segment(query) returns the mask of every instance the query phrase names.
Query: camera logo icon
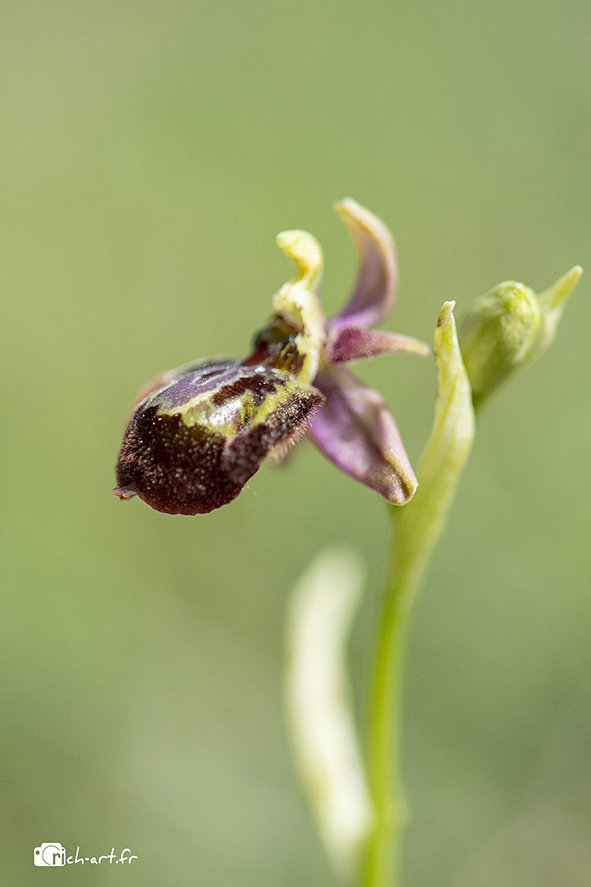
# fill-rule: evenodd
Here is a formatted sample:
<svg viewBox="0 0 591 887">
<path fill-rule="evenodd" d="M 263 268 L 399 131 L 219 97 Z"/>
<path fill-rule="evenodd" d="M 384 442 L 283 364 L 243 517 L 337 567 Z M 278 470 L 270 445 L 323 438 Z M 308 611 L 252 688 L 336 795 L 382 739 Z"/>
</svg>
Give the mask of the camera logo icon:
<svg viewBox="0 0 591 887">
<path fill-rule="evenodd" d="M 65 866 L 66 862 L 66 853 L 65 849 L 61 843 L 43 843 L 34 849 L 34 862 L 35 866 Z"/>
</svg>

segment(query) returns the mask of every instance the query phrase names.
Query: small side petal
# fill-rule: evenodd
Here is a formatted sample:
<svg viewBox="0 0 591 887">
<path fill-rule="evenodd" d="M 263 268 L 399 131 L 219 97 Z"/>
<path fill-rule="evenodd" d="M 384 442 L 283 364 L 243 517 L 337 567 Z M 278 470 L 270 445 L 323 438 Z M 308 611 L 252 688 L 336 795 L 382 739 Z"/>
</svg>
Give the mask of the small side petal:
<svg viewBox="0 0 591 887">
<path fill-rule="evenodd" d="M 402 353 L 411 353 L 424 356 L 429 353 L 429 347 L 424 343 L 411 337 L 386 331 L 377 331 L 352 327 L 330 330 L 327 347 L 329 363 L 336 363 L 347 362 L 376 356 L 381 354 Z"/>
<path fill-rule="evenodd" d="M 315 386 L 326 396 L 326 403 L 310 420 L 309 433 L 319 448 L 335 465 L 355 479 L 378 492 L 391 504 L 403 505 L 410 499 L 418 485 L 395 422 L 383 398 L 374 390 L 368 387 L 343 366 L 324 367 L 315 378 Z"/>
<path fill-rule="evenodd" d="M 398 280 L 398 274 L 394 241 L 387 227 L 374 215 L 350 198 L 335 203 L 335 208 L 349 230 L 357 249 L 359 260 L 359 269 L 355 288 L 347 305 L 331 323 L 336 326 L 346 325 L 350 326 L 371 327 L 383 320 L 390 312 L 395 302 Z"/>
</svg>

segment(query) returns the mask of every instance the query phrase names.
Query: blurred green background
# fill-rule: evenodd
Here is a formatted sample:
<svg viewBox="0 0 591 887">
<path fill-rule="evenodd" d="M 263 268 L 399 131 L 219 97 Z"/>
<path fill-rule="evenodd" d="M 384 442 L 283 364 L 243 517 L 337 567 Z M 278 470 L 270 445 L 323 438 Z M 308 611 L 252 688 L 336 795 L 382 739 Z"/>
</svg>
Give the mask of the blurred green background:
<svg viewBox="0 0 591 887">
<path fill-rule="evenodd" d="M 313 555 L 335 541 L 358 548 L 369 564 L 369 588 L 353 641 L 352 662 L 362 712 L 370 633 L 388 533 L 387 511 L 376 495 L 343 477 L 305 441 L 285 468 L 263 467 L 236 502 L 207 517 L 170 517 L 112 498 L 113 468 L 128 409 L 141 386 L 164 369 L 210 354 L 243 355 L 290 268 L 273 243 L 276 232 L 289 226 L 310 229 L 325 247 L 325 307 L 335 313 L 347 295 L 355 270 L 353 250 L 330 205 L 349 194 L 381 216 L 396 234 L 403 282 L 389 328 L 431 341 L 436 314 L 444 298 L 463 305 L 501 280 L 514 277 L 542 290 L 576 262 L 591 270 L 591 16 L 584 0 L 500 2 L 286 2 L 34 0 L 3 5 L 1 32 L 3 373 L 2 528 L 0 881 L 4 884 L 162 885 L 214 887 L 329 885 L 331 877 L 292 772 L 282 717 L 283 626 L 289 589 Z M 412 814 L 405 840 L 404 887 L 544 887 L 588 885 L 591 868 L 591 672 L 589 574 L 589 278 L 582 277 L 551 350 L 496 397 L 481 415 L 475 449 L 413 619 L 406 676 L 405 777 Z M 434 362 L 398 355 L 358 370 L 389 399 L 415 463 L 430 428 L 435 390 Z M 32 866 L 33 847 L 54 840 L 90 855 L 130 847 L 138 863 L 41 870 Z"/>
</svg>

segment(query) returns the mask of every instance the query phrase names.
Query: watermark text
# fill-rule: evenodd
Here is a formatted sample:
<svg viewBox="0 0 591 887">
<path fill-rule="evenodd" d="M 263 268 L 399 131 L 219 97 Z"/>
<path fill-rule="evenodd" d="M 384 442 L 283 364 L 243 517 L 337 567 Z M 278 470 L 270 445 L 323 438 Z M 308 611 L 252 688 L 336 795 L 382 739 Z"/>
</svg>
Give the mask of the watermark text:
<svg viewBox="0 0 591 887">
<path fill-rule="evenodd" d="M 34 848 L 33 859 L 35 866 L 46 867 L 56 867 L 68 865 L 87 864 L 93 865 L 106 864 L 130 864 L 139 857 L 131 853 L 131 848 L 125 848 L 119 852 L 112 848 L 110 853 L 96 856 L 86 856 L 81 853 L 79 845 L 76 849 L 75 854 L 69 856 L 65 847 L 60 843 L 43 843 L 38 847 Z"/>
</svg>

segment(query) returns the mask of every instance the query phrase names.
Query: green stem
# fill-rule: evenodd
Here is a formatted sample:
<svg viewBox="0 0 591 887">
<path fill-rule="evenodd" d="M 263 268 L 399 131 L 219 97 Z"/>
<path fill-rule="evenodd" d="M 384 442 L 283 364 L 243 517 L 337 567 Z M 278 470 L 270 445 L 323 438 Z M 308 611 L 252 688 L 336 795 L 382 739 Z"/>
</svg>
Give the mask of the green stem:
<svg viewBox="0 0 591 887">
<path fill-rule="evenodd" d="M 460 354 L 453 316 L 453 303 L 445 303 L 440 314 L 435 336 L 435 351 L 439 372 L 439 391 L 433 428 L 418 469 L 420 486 L 411 503 L 402 509 L 392 509 L 397 532 L 393 533 L 390 558 L 376 638 L 374 667 L 371 680 L 367 747 L 369 780 L 375 811 L 374 823 L 367 842 L 362 883 L 365 887 L 397 887 L 399 880 L 401 836 L 406 816 L 400 773 L 401 701 L 404 649 L 410 610 L 431 554 L 443 530 L 445 520 L 473 440 L 474 420 L 470 387 Z"/>
<path fill-rule="evenodd" d="M 376 813 L 374 827 L 368 843 L 364 879 L 364 887 L 395 887 L 399 880 L 400 842 L 406 819 L 406 808 L 400 776 L 401 707 L 402 675 L 405 642 L 409 611 L 408 588 L 404 588 L 404 577 L 395 569 L 394 544 L 391 551 L 387 582 L 384 591 L 377 635 L 374 671 L 372 681 L 368 735 L 369 782 Z"/>
</svg>

